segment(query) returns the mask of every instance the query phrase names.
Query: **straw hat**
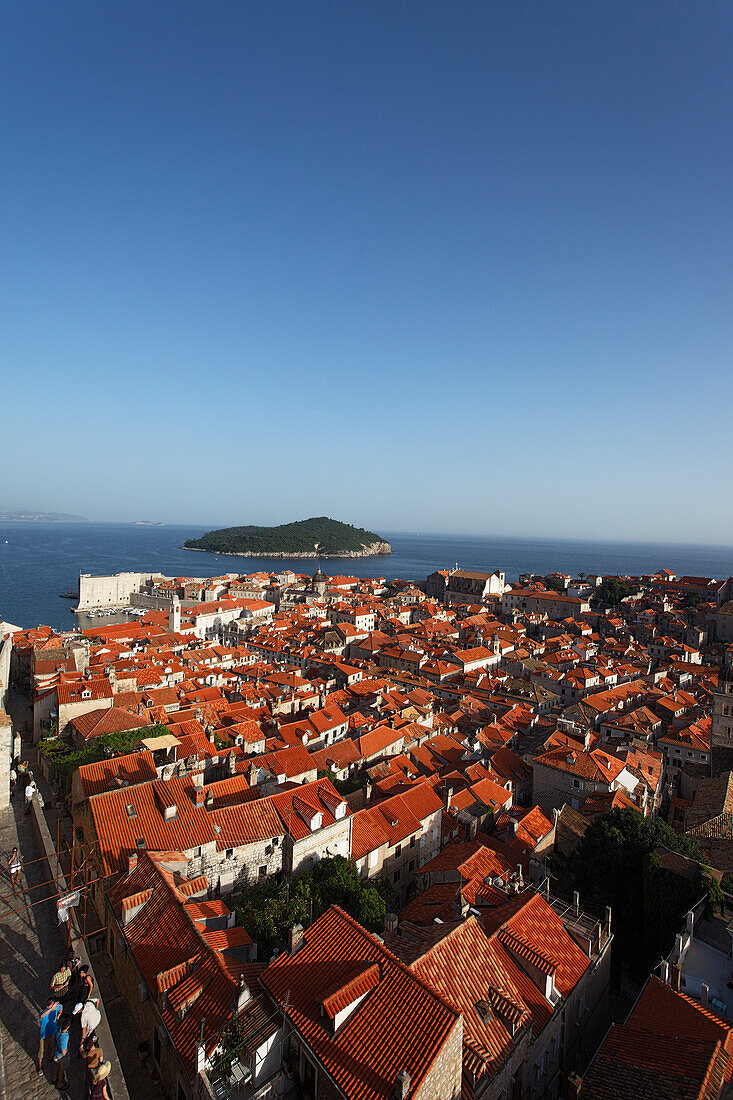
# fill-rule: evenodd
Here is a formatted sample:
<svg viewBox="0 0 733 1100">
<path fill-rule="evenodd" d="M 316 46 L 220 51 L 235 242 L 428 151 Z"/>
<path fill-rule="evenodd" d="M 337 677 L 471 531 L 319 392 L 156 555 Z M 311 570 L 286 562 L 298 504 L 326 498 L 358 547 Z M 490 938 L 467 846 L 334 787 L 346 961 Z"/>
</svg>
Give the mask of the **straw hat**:
<svg viewBox="0 0 733 1100">
<path fill-rule="evenodd" d="M 105 1080 L 111 1071 L 111 1062 L 107 1060 L 101 1063 L 95 1073 L 95 1081 Z"/>
</svg>

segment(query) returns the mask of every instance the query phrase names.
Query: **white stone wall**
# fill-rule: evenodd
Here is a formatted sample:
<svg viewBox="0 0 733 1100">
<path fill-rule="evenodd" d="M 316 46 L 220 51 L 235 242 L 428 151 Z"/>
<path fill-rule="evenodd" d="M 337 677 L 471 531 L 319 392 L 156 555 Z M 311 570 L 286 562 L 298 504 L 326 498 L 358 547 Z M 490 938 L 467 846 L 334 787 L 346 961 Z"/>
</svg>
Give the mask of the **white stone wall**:
<svg viewBox="0 0 733 1100">
<path fill-rule="evenodd" d="M 119 574 L 93 576 L 89 574 L 79 574 L 79 609 L 100 607 L 101 608 L 129 605 L 131 595 L 140 591 L 143 585 L 152 578 L 152 574 L 129 572 L 117 573 Z"/>
</svg>

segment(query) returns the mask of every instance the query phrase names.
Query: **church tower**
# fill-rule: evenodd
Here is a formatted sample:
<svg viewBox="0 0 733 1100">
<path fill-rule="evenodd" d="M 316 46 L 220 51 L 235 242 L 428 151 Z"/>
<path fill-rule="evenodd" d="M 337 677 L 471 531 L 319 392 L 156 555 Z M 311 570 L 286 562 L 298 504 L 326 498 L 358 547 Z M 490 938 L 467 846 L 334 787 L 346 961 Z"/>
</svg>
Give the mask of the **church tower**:
<svg viewBox="0 0 733 1100">
<path fill-rule="evenodd" d="M 719 672 L 717 689 L 713 694 L 713 705 L 711 729 L 711 775 L 715 777 L 726 771 L 733 770 L 733 670 L 730 651 L 726 651 L 724 663 Z"/>
<path fill-rule="evenodd" d="M 179 633 L 181 625 L 181 605 L 178 596 L 174 596 L 169 615 L 169 630 L 173 633 Z"/>
</svg>

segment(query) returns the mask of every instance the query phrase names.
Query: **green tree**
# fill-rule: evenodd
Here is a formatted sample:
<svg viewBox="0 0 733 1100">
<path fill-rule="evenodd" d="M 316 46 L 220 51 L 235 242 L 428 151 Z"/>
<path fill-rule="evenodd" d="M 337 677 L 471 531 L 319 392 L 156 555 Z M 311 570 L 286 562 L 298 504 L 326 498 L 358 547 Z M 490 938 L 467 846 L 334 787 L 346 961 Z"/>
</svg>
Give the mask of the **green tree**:
<svg viewBox="0 0 733 1100">
<path fill-rule="evenodd" d="M 593 601 L 597 606 L 604 607 L 618 606 L 624 598 L 632 594 L 633 589 L 628 583 L 621 578 L 617 577 L 611 577 L 603 580 L 601 584 L 596 590 L 593 597 Z"/>
<path fill-rule="evenodd" d="M 313 921 L 334 904 L 338 905 L 370 931 L 381 931 L 384 927 L 386 905 L 384 897 L 374 882 L 364 883 L 352 862 L 341 856 L 322 859 L 310 870 L 298 876 L 288 883 L 281 877 L 270 879 L 231 900 L 239 922 L 258 945 L 260 958 L 268 959 L 273 951 L 284 946 L 289 928 L 296 923 L 307 925 L 312 917 Z"/>
<path fill-rule="evenodd" d="M 668 876 L 649 855 L 661 846 L 700 862 L 700 848 L 693 839 L 676 833 L 657 817 L 644 817 L 634 809 L 614 810 L 596 819 L 585 834 L 573 857 L 566 864 L 552 864 L 564 894 L 578 889 L 583 904 L 593 907 L 611 906 L 614 932 L 614 964 L 616 968 L 625 960 L 635 972 L 641 974 L 671 949 L 673 934 L 680 929 L 686 910 L 709 892 L 709 883 L 702 870 L 688 890 L 680 876 Z"/>
</svg>

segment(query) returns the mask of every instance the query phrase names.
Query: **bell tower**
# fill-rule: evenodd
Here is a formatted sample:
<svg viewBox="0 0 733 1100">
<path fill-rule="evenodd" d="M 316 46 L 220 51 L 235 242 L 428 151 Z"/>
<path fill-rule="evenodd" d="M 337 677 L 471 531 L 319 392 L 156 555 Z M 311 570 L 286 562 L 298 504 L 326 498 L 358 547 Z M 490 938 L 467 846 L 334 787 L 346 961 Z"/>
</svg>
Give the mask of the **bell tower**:
<svg viewBox="0 0 733 1100">
<path fill-rule="evenodd" d="M 174 596 L 169 614 L 169 630 L 173 633 L 180 633 L 181 623 L 181 604 L 178 596 Z"/>
<path fill-rule="evenodd" d="M 717 689 L 713 694 L 713 706 L 711 726 L 711 775 L 715 777 L 726 771 L 733 770 L 733 666 L 731 666 L 731 650 L 726 650 L 724 662 L 719 671 Z"/>
</svg>

